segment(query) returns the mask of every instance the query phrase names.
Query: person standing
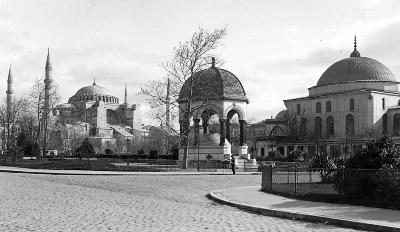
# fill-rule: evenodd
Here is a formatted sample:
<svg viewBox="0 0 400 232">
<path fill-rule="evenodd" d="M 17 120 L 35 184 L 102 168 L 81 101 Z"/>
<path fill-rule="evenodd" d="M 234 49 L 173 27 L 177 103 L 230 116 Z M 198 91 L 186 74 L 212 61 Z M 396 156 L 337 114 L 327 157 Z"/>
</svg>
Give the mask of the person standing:
<svg viewBox="0 0 400 232">
<path fill-rule="evenodd" d="M 231 155 L 231 167 L 233 174 L 234 176 L 235 174 L 235 159 L 233 155 Z"/>
</svg>

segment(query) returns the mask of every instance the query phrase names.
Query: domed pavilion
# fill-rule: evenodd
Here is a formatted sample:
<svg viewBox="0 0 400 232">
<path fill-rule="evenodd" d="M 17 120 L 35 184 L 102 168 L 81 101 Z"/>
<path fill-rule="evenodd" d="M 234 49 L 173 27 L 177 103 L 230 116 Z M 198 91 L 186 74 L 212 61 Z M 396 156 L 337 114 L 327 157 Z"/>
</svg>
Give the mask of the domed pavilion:
<svg viewBox="0 0 400 232">
<path fill-rule="evenodd" d="M 285 116 L 285 122 L 279 122 L 275 126 L 279 127 L 286 126 L 291 127 L 280 140 L 276 140 L 271 134 L 266 135 L 257 142 L 257 155 L 262 156 L 273 150 L 286 156 L 292 151 L 297 150 L 310 153 L 321 152 L 338 155 L 343 157 L 361 148 L 372 135 L 390 134 L 394 136 L 400 136 L 400 100 L 399 83 L 393 73 L 382 63 L 374 59 L 362 56 L 357 49 L 357 43 L 355 38 L 354 48 L 349 57 L 336 62 L 326 69 L 320 77 L 315 86 L 309 87 L 309 96 L 292 99 L 283 100 L 286 107 Z M 273 120 L 282 119 L 282 112 Z"/>
<path fill-rule="evenodd" d="M 242 158 L 249 158 L 246 144 L 245 143 L 246 106 L 249 102 L 248 98 L 241 82 L 234 74 L 227 70 L 219 68 L 215 66 L 215 60 L 213 57 L 211 67 L 195 73 L 185 81 L 180 91 L 178 101 L 180 108 L 179 120 L 181 135 L 188 133 L 192 127 L 193 142 L 189 142 L 189 155 L 188 160 L 203 160 L 211 158 L 214 160 L 220 160 L 229 159 L 232 154 Z M 239 118 L 240 137 L 238 144 L 231 144 L 231 120 L 235 114 Z M 217 115 L 219 119 L 219 133 L 210 133 L 208 129 L 210 117 Z M 180 159 L 183 160 L 183 148 L 180 148 Z M 190 100 L 192 110 L 188 113 L 188 104 Z M 214 141 L 217 137 L 220 143 Z M 186 141 L 181 145 L 184 146 Z M 187 118 L 190 114 L 190 119 Z"/>
</svg>

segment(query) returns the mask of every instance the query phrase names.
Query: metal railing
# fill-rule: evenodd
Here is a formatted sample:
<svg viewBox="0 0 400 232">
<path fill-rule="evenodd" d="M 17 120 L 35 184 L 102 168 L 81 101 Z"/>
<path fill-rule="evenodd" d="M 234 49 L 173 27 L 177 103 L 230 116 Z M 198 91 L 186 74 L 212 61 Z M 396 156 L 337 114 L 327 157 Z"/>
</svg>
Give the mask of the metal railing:
<svg viewBox="0 0 400 232">
<path fill-rule="evenodd" d="M 341 203 L 348 203 L 360 205 L 374 206 L 400 209 L 400 171 L 396 170 L 355 169 L 318 169 L 300 168 L 296 166 L 276 167 L 269 166 L 267 167 L 261 167 L 262 173 L 262 190 L 268 192 L 299 199 Z"/>
</svg>

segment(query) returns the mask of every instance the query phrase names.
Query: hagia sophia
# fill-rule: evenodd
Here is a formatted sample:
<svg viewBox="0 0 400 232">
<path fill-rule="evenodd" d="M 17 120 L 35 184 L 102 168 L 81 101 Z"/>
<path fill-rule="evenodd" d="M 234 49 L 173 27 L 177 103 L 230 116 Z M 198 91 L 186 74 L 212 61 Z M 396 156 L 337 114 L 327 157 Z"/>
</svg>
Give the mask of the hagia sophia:
<svg viewBox="0 0 400 232">
<path fill-rule="evenodd" d="M 81 126 L 89 137 L 91 141 L 97 140 L 103 145 L 107 140 L 111 145 L 115 144 L 115 139 L 120 136 L 123 141 L 133 141 L 135 132 L 141 125 L 138 105 L 127 104 L 127 88 L 125 85 L 125 91 L 124 102 L 120 103 L 118 98 L 109 94 L 108 90 L 105 88 L 96 84 L 95 79 L 93 84 L 79 89 L 74 96 L 70 97 L 68 103 L 57 105 L 53 111 L 53 120 L 55 123 L 75 125 L 81 125 Z M 98 152 L 105 152 L 106 148 L 108 152 L 113 152 L 112 146 L 102 149 L 96 148 Z"/>
<path fill-rule="evenodd" d="M 122 150 L 118 152 L 127 152 L 128 146 L 134 144 L 136 140 L 140 139 L 146 131 L 143 127 L 139 111 L 139 104 L 129 104 L 127 101 L 127 86 L 125 85 L 124 103 L 120 103 L 119 98 L 111 95 L 107 89 L 97 84 L 95 80 L 92 84 L 81 88 L 69 99 L 68 103 L 60 104 L 51 109 L 49 91 L 52 80 L 52 67 L 49 50 L 48 51 L 45 70 L 45 94 L 43 115 L 42 119 L 47 118 L 46 122 L 49 126 L 48 141 L 48 150 L 52 150 L 55 155 L 60 148 L 59 141 L 63 140 L 62 144 L 67 144 L 71 139 L 87 137 L 94 146 L 96 153 L 115 153 L 117 140 L 122 141 Z M 10 109 L 13 96 L 13 80 L 10 68 L 7 83 L 7 108 Z M 65 133 L 61 132 L 60 126 L 67 128 Z M 47 116 L 46 111 L 49 112 Z"/>
</svg>

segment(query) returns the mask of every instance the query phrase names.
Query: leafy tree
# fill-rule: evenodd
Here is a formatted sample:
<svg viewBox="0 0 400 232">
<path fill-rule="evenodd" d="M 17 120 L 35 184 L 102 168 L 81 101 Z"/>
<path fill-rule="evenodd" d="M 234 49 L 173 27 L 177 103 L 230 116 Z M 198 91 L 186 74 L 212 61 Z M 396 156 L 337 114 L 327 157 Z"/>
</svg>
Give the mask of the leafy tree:
<svg viewBox="0 0 400 232">
<path fill-rule="evenodd" d="M 90 143 L 88 138 L 85 138 L 82 142 L 81 146 L 77 149 L 78 156 L 81 158 L 84 157 L 89 158 L 95 154 L 95 151 L 93 145 Z"/>
<path fill-rule="evenodd" d="M 24 131 L 21 131 L 17 137 L 16 141 L 17 149 L 23 156 L 32 156 L 32 151 L 33 145 L 32 140 L 31 142 L 27 136 Z"/>
<path fill-rule="evenodd" d="M 33 156 L 38 158 L 39 156 L 40 158 L 40 147 L 37 143 L 33 143 L 32 148 L 32 154 Z"/>
<path fill-rule="evenodd" d="M 396 144 L 393 139 L 389 135 L 385 135 L 385 136 L 372 140 L 366 144 L 366 147 L 349 159 L 345 164 L 346 168 L 359 169 L 400 169 L 400 146 Z"/>
</svg>

